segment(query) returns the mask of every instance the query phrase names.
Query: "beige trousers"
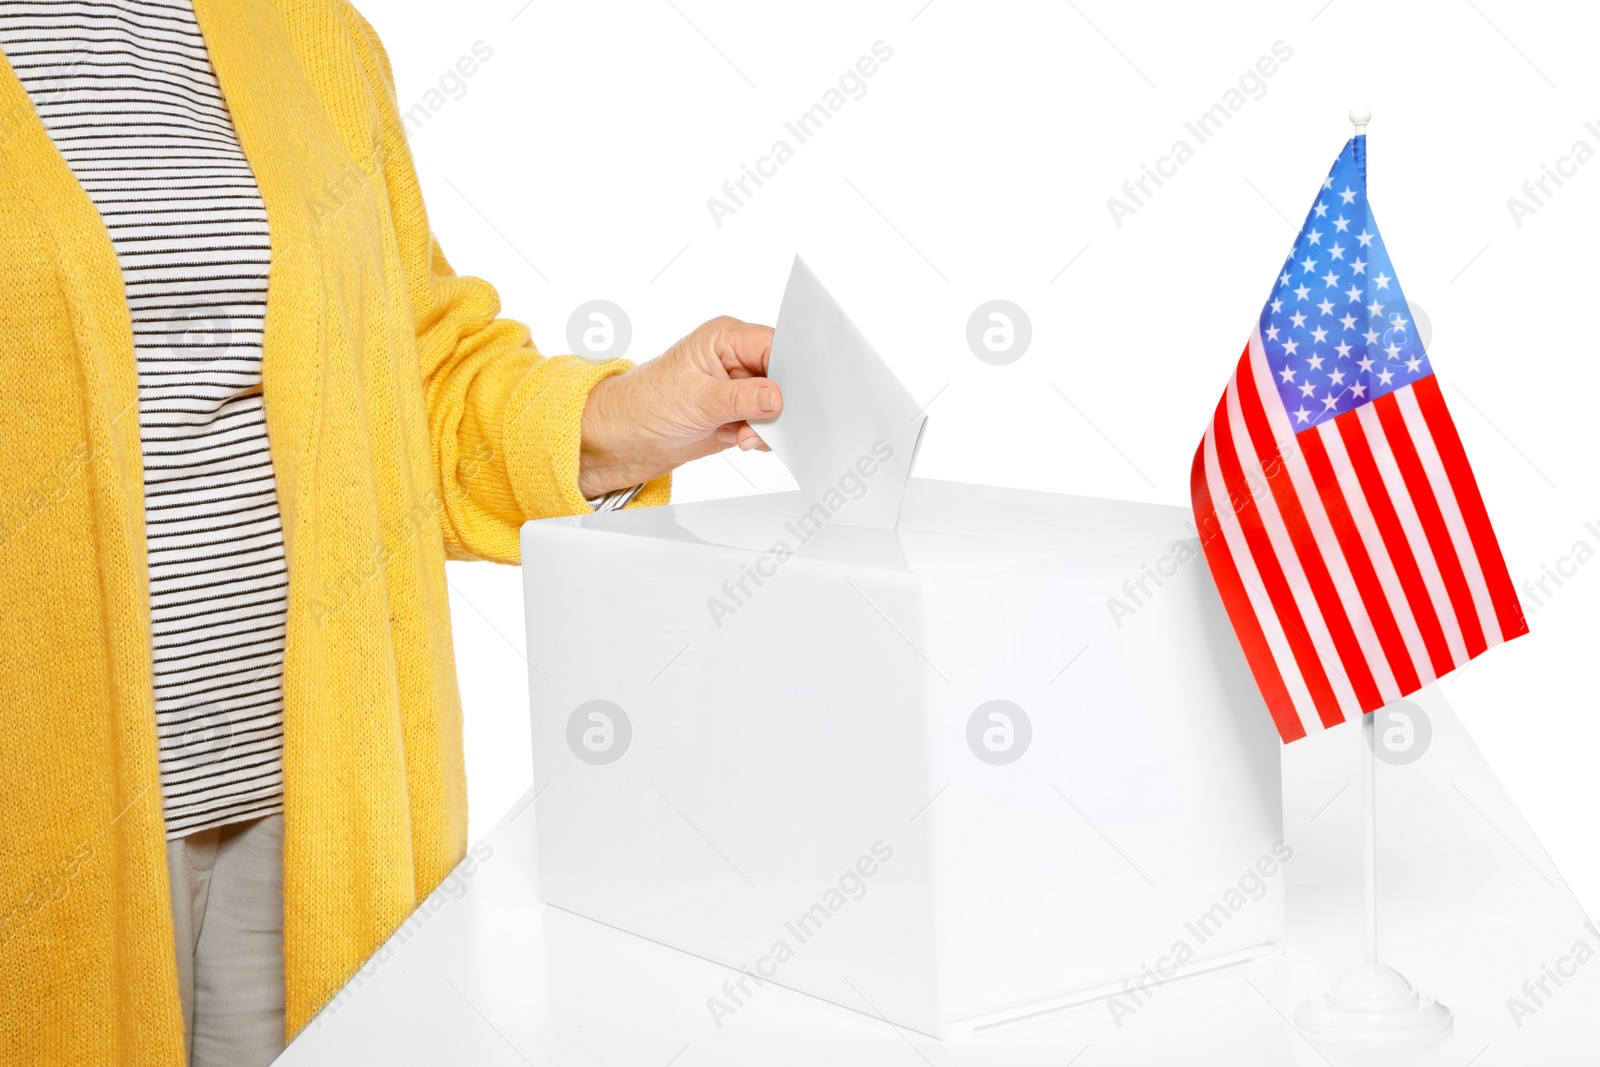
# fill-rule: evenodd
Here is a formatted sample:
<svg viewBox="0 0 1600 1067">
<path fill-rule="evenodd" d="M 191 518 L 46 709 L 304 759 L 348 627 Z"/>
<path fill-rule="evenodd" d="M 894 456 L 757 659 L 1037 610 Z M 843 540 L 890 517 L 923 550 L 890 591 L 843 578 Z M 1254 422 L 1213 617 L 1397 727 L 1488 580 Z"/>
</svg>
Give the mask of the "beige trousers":
<svg viewBox="0 0 1600 1067">
<path fill-rule="evenodd" d="M 282 867 L 283 816 L 275 815 L 209 830 L 168 841 L 168 863 L 180 990 L 190 1067 L 264 1067 L 284 1049 L 284 1011 Z"/>
</svg>

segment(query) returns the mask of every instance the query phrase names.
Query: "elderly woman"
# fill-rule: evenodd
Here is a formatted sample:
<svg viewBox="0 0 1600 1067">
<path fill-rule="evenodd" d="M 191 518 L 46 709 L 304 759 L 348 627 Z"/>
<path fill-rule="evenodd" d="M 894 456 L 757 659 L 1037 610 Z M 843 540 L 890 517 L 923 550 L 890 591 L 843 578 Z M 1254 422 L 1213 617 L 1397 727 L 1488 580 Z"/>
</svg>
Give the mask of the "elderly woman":
<svg viewBox="0 0 1600 1067">
<path fill-rule="evenodd" d="M 0 0 L 0 352 L 0 799 L 0 1063 L 254 1066 L 269 1061 L 465 854 L 466 812 L 461 726 L 444 572 L 446 557 L 518 562 L 518 525 L 531 518 L 666 501 L 672 467 L 727 447 L 765 447 L 749 422 L 776 415 L 782 398 L 765 376 L 771 330 L 723 318 L 706 324 L 645 366 L 540 355 L 485 282 L 455 275 L 432 236 L 403 134 L 386 55 L 367 22 L 339 0 Z"/>
</svg>

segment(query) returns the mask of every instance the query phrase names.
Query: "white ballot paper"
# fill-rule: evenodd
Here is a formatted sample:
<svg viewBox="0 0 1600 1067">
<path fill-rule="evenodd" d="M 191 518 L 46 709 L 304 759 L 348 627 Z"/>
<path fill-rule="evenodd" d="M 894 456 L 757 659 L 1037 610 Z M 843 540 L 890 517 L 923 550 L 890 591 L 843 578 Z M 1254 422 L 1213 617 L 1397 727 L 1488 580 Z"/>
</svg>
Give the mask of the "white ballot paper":
<svg viewBox="0 0 1600 1067">
<path fill-rule="evenodd" d="M 782 390 L 783 408 L 777 419 L 759 424 L 758 431 L 791 473 L 808 503 L 825 509 L 832 521 L 867 527 L 894 528 L 927 419 L 913 398 L 805 263 L 797 255 L 782 299 L 767 374 Z"/>
</svg>

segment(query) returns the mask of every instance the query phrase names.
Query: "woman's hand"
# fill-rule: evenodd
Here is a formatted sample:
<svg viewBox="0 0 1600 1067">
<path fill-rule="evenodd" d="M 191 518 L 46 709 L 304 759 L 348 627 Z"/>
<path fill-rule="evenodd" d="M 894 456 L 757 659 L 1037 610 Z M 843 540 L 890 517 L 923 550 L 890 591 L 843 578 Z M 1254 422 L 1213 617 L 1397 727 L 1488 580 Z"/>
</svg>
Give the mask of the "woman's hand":
<svg viewBox="0 0 1600 1067">
<path fill-rule="evenodd" d="M 776 417 L 783 405 L 778 385 L 765 378 L 774 330 L 723 316 L 705 323 L 658 357 L 623 374 L 604 378 L 591 392 L 582 418 L 579 489 L 588 498 L 648 481 L 694 459 L 737 445 L 742 449 L 769 450 L 750 422 Z"/>
</svg>

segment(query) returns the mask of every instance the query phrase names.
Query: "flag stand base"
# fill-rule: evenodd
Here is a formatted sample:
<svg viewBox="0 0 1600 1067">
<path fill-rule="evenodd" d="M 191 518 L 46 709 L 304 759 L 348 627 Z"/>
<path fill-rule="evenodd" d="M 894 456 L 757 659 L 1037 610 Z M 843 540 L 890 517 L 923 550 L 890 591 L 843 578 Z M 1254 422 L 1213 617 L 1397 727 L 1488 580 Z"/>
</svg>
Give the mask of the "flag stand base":
<svg viewBox="0 0 1600 1067">
<path fill-rule="evenodd" d="M 1346 971 L 1324 994 L 1301 1003 L 1292 1014 L 1296 1027 L 1309 1036 L 1348 1044 L 1394 1045 L 1443 1037 L 1453 1029 L 1453 1012 L 1433 999 L 1423 998 L 1404 974 L 1378 961 L 1377 926 L 1377 878 L 1376 739 L 1375 714 L 1363 714 L 1359 735 L 1362 748 L 1362 792 L 1365 842 L 1364 889 L 1366 919 L 1365 962 Z"/>
<path fill-rule="evenodd" d="M 1310 1036 L 1333 1041 L 1364 1044 L 1405 1042 L 1441 1037 L 1453 1028 L 1453 1013 L 1433 999 L 1423 998 L 1406 978 L 1397 971 L 1381 963 L 1365 963 L 1347 970 L 1322 996 L 1301 1003 L 1292 1014 L 1296 1025 Z"/>
</svg>

